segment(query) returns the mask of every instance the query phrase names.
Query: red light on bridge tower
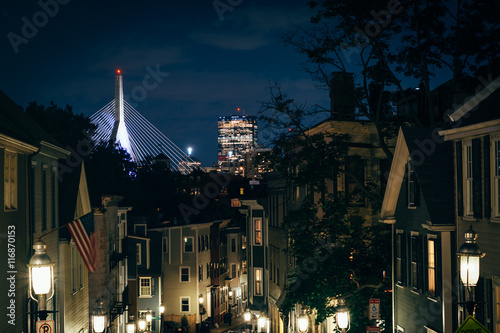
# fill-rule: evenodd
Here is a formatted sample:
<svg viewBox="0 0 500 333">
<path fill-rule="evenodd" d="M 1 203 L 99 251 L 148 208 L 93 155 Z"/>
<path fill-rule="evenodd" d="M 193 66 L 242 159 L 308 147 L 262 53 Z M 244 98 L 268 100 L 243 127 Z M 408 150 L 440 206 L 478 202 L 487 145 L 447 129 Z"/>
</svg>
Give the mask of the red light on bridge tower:
<svg viewBox="0 0 500 333">
<path fill-rule="evenodd" d="M 116 73 L 118 74 L 116 75 L 121 75 L 121 70 L 119 69 L 117 69 Z"/>
</svg>

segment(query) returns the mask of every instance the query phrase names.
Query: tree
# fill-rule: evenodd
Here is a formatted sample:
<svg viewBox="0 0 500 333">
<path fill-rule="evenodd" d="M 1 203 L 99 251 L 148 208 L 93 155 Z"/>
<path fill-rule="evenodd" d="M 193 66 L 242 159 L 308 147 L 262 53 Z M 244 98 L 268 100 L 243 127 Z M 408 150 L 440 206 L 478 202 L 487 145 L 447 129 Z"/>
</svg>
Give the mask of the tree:
<svg viewBox="0 0 500 333">
<path fill-rule="evenodd" d="M 130 199 L 129 194 L 133 188 L 134 182 L 137 172 L 137 167 L 126 150 L 117 144 L 101 142 L 94 146 L 90 154 L 85 161 L 85 166 L 87 173 L 87 179 L 91 201 L 94 206 L 101 206 L 101 197 L 103 194 L 124 195 L 127 202 Z"/>
<path fill-rule="evenodd" d="M 322 89 L 335 90 L 335 72 L 354 72 L 356 77 L 355 105 L 359 116 L 369 120 L 377 126 L 380 145 L 390 159 L 393 154 L 387 146 L 387 139 L 395 135 L 401 121 L 393 112 L 395 103 L 405 104 L 412 116 L 406 120 L 413 124 L 436 126 L 442 121 L 442 114 L 436 114 L 434 105 L 435 99 L 432 94 L 433 82 L 438 72 L 445 73 L 457 86 L 465 74 L 476 75 L 480 68 L 494 75 L 498 74 L 493 66 L 498 60 L 500 52 L 497 39 L 500 28 L 498 16 L 492 14 L 500 5 L 498 1 L 488 0 L 480 3 L 470 0 L 429 1 L 335 0 L 310 1 L 309 5 L 317 11 L 309 26 L 298 26 L 283 36 L 283 42 L 308 57 L 303 66 Z M 406 81 L 419 85 L 419 96 L 423 112 L 419 112 L 409 99 L 414 90 L 407 90 Z M 442 112 L 453 105 L 454 99 L 450 94 Z"/>
<path fill-rule="evenodd" d="M 289 272 L 285 299 L 280 306 L 280 310 L 285 316 L 298 303 L 308 307 L 316 316 L 316 321 L 320 323 L 335 312 L 335 301 L 340 296 L 344 297 L 351 310 L 353 332 L 361 332 L 369 323 L 365 311 L 370 297 L 380 298 L 385 306 L 382 317 L 391 326 L 390 293 L 384 292 L 390 288 L 391 255 L 390 230 L 384 225 L 372 225 L 371 221 L 365 221 L 359 214 L 358 208 L 350 204 L 360 197 L 373 201 L 380 200 L 379 188 L 365 185 L 351 166 L 360 164 L 359 156 L 349 154 L 351 143 L 351 135 L 325 131 L 311 131 L 310 119 L 320 115 L 322 110 L 297 103 L 285 95 L 278 85 L 271 88 L 271 101 L 263 103 L 259 118 L 266 123 L 265 127 L 271 131 L 272 152 L 263 156 L 285 180 L 288 186 L 307 188 L 307 194 L 296 208 L 287 212 L 283 225 L 287 231 L 289 240 L 289 252 L 295 260 L 296 266 Z M 336 181 L 341 174 L 357 183 L 358 192 L 337 191 Z"/>
<path fill-rule="evenodd" d="M 67 105 L 63 108 L 57 106 L 54 102 L 50 102 L 50 106 L 46 107 L 34 101 L 29 103 L 26 109 L 26 113 L 31 117 L 59 142 L 63 148 L 69 147 L 73 149 L 77 149 L 78 143 L 87 140 L 97 128 L 97 126 L 91 123 L 89 117 L 86 117 L 82 114 L 74 114 L 71 106 Z"/>
</svg>

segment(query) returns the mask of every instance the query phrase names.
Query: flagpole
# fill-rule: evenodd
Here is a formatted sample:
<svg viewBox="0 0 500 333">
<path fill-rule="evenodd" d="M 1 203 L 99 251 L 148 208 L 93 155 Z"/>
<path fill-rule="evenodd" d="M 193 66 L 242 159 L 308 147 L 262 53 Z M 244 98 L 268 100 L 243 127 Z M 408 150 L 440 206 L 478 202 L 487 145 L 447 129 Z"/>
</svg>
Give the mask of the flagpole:
<svg viewBox="0 0 500 333">
<path fill-rule="evenodd" d="M 38 237 L 38 240 L 41 240 L 41 238 L 46 236 L 50 234 L 63 228 L 63 227 L 67 227 L 69 223 L 67 223 L 63 225 L 49 231 L 41 234 L 41 235 L 36 237 Z"/>
</svg>

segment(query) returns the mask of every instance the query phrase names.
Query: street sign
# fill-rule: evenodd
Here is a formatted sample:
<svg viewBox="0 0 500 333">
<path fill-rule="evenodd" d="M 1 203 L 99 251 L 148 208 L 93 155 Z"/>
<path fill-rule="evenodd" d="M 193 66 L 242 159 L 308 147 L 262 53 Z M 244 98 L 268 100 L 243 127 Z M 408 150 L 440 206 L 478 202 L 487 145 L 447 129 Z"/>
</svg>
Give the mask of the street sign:
<svg viewBox="0 0 500 333">
<path fill-rule="evenodd" d="M 369 320 L 377 320 L 379 319 L 380 309 L 380 299 L 370 299 L 369 302 Z"/>
<path fill-rule="evenodd" d="M 36 333 L 55 333 L 55 328 L 54 321 L 52 320 L 41 320 L 36 322 Z"/>
<path fill-rule="evenodd" d="M 374 332 L 381 332 L 381 328 L 379 327 L 371 326 L 367 326 L 367 330 L 366 331 L 367 333 Z"/>
<path fill-rule="evenodd" d="M 473 316 L 469 315 L 455 333 L 468 333 L 472 332 L 477 333 L 492 333 L 486 328 L 478 321 Z"/>
</svg>

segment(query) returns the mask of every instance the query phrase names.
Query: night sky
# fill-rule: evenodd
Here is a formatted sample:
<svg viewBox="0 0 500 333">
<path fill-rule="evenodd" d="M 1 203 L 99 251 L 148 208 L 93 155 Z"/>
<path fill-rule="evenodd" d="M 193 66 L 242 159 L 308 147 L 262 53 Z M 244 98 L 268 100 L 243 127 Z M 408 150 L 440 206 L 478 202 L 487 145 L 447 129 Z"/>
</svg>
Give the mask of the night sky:
<svg viewBox="0 0 500 333">
<path fill-rule="evenodd" d="M 123 72 L 124 91 L 127 101 L 184 151 L 193 146 L 193 155 L 201 160 L 204 166 L 209 166 L 217 160 L 217 116 L 236 114 L 236 108 L 241 108 L 241 114 L 256 115 L 262 101 L 269 100 L 268 84 L 278 82 L 289 96 L 306 103 L 328 106 L 328 93 L 315 87 L 308 75 L 301 70 L 301 62 L 305 59 L 291 48 L 283 46 L 279 37 L 294 24 L 306 23 L 312 13 L 305 0 L 277 1 L 226 0 L 216 1 L 169 1 L 107 1 L 59 0 L 57 9 L 54 0 L 45 1 L 3 0 L 0 6 L 0 27 L 1 31 L 0 54 L 0 89 L 18 104 L 26 108 L 30 100 L 46 105 L 52 101 L 61 106 L 70 104 L 75 112 L 90 116 L 114 98 L 114 75 L 119 67 Z M 158 73 L 158 81 L 150 80 L 148 89 L 142 89 L 145 76 L 152 72 Z M 26 28 L 35 22 L 36 31 Z M 214 4 L 221 6 L 218 13 Z M 50 4 L 43 9 L 43 3 Z M 146 96 L 138 93 L 146 91 Z"/>
</svg>

